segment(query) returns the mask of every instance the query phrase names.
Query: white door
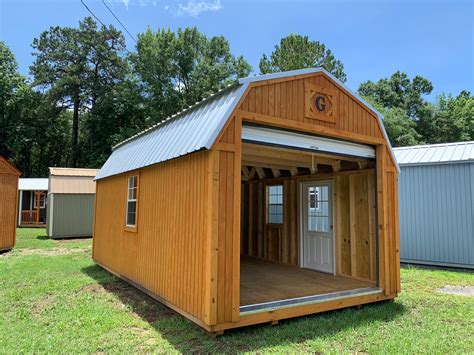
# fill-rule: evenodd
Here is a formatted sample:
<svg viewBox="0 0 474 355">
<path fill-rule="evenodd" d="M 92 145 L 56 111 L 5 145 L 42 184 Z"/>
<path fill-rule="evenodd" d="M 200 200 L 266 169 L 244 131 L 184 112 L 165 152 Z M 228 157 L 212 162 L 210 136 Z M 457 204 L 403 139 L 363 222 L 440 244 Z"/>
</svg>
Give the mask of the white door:
<svg viewBox="0 0 474 355">
<path fill-rule="evenodd" d="M 301 186 L 302 197 L 301 201 L 302 205 L 301 211 L 302 215 L 302 237 L 303 241 L 302 245 L 303 249 L 302 267 L 318 271 L 329 273 L 334 273 L 334 250 L 332 205 L 333 201 L 332 190 L 332 186 L 330 182 L 303 182 Z"/>
</svg>

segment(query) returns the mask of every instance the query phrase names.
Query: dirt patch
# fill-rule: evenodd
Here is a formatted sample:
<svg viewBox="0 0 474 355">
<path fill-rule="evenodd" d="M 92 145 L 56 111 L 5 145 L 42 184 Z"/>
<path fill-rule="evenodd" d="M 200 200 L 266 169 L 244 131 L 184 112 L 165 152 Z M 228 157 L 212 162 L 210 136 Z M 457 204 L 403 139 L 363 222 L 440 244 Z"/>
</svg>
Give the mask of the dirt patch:
<svg viewBox="0 0 474 355">
<path fill-rule="evenodd" d="M 90 251 L 90 248 L 61 248 L 39 249 L 33 249 L 27 248 L 25 249 L 18 249 L 14 251 L 16 252 L 9 254 L 12 256 L 25 256 L 29 255 L 48 256 L 55 256 L 72 254 L 88 252 Z"/>
<path fill-rule="evenodd" d="M 451 286 L 449 285 L 438 289 L 435 291 L 448 294 L 459 295 L 474 297 L 474 286 Z"/>
<path fill-rule="evenodd" d="M 54 295 L 48 295 L 48 296 L 41 298 L 41 299 L 34 302 L 32 310 L 32 313 L 35 318 L 39 318 L 42 312 L 46 310 L 51 308 L 56 302 L 56 296 Z"/>
<path fill-rule="evenodd" d="M 161 319 L 161 320 L 170 318 L 176 315 L 175 312 L 160 304 L 155 300 L 137 289 L 123 282 L 115 282 L 117 283 L 94 284 L 90 284 L 83 287 L 80 292 L 105 293 L 113 293 L 118 299 L 116 306 L 122 308 L 128 308 L 133 313 L 148 322 L 153 323 Z"/>
</svg>

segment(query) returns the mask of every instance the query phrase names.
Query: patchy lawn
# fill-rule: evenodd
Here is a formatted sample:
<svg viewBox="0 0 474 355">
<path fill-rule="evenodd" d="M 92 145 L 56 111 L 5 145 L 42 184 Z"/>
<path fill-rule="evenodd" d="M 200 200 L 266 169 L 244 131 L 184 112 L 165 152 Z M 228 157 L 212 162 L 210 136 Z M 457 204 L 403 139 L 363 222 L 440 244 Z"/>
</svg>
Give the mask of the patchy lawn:
<svg viewBox="0 0 474 355">
<path fill-rule="evenodd" d="M 463 286 L 474 285 L 474 273 L 406 267 L 402 269 L 402 293 L 395 302 L 367 305 L 359 309 L 348 309 L 283 321 L 277 326 L 262 325 L 227 332 L 223 337 L 213 339 L 187 320 L 111 275 L 93 263 L 90 257 L 91 240 L 77 240 L 55 241 L 46 239 L 44 229 L 18 229 L 17 248 L 11 252 L 0 255 L 0 353 L 39 352 L 63 353 L 68 352 L 251 352 L 381 352 L 428 353 L 474 352 L 474 297 L 441 293 L 435 290 L 447 286 Z"/>
</svg>

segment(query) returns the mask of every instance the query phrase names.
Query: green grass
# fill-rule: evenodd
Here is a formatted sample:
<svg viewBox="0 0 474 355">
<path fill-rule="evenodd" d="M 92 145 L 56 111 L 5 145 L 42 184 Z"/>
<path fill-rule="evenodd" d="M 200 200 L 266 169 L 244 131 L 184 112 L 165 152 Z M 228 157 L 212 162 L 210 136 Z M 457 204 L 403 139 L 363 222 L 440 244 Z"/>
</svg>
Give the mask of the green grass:
<svg viewBox="0 0 474 355">
<path fill-rule="evenodd" d="M 11 252 L 0 256 L 0 353 L 41 352 L 63 353 L 70 352 L 272 352 L 370 352 L 439 353 L 456 352 L 474 352 L 474 298 L 437 293 L 434 289 L 447 285 L 474 285 L 474 273 L 406 267 L 401 272 L 403 291 L 396 301 L 365 306 L 358 310 L 354 308 L 283 321 L 277 326 L 262 325 L 230 331 L 220 338 L 213 339 L 187 320 L 127 285 L 94 264 L 90 257 L 91 240 L 67 241 L 53 241 L 45 238 L 42 229 L 18 229 L 17 248 Z"/>
</svg>

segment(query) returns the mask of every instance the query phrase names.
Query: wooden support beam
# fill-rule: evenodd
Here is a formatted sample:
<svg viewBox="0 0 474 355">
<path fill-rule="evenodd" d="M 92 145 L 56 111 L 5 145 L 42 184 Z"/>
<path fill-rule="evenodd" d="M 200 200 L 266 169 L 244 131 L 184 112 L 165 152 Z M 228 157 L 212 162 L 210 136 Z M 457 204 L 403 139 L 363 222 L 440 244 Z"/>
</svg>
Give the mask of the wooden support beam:
<svg viewBox="0 0 474 355">
<path fill-rule="evenodd" d="M 293 167 L 289 169 L 290 172 L 292 176 L 297 176 L 298 174 L 298 169 L 297 167 Z"/>
<path fill-rule="evenodd" d="M 357 163 L 359 167 L 359 169 L 364 170 L 362 169 L 366 169 L 368 165 L 368 161 L 358 161 Z"/>
<path fill-rule="evenodd" d="M 260 179 L 264 179 L 265 177 L 265 173 L 262 167 L 255 167 L 255 169 Z"/>
<path fill-rule="evenodd" d="M 275 178 L 279 178 L 281 175 L 281 174 L 280 170 L 276 168 L 272 168 L 272 172 Z"/>
<path fill-rule="evenodd" d="M 250 179 L 254 178 L 257 173 L 256 168 L 254 167 L 252 167 L 249 173 L 249 179 Z"/>
<path fill-rule="evenodd" d="M 334 172 L 338 172 L 341 171 L 341 162 L 340 160 L 336 160 L 332 165 L 331 163 Z"/>
<path fill-rule="evenodd" d="M 351 258 L 351 274 L 352 278 L 357 276 L 357 261 L 356 238 L 356 223 L 357 225 L 356 216 L 356 207 L 357 209 L 355 198 L 355 186 L 354 175 L 349 175 L 349 194 L 350 214 L 349 218 L 350 222 L 350 236 Z"/>
<path fill-rule="evenodd" d="M 250 172 L 247 166 L 242 166 L 241 169 L 242 173 L 244 177 L 248 177 L 250 176 Z"/>
</svg>

